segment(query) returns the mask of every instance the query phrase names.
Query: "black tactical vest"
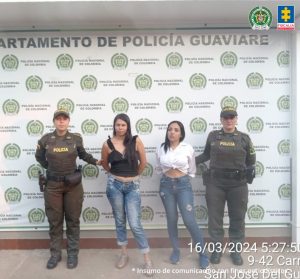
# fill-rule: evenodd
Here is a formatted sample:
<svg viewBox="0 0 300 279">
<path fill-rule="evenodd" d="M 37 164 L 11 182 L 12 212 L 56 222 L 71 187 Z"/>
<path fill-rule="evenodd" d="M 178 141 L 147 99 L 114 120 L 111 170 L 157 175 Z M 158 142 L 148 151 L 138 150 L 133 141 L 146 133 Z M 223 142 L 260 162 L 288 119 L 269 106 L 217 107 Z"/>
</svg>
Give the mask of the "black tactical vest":
<svg viewBox="0 0 300 279">
<path fill-rule="evenodd" d="M 215 138 L 211 141 L 210 162 L 210 168 L 215 169 L 240 170 L 244 170 L 246 167 L 245 162 L 247 153 L 245 148 L 242 143 L 242 135 L 240 132 L 236 131 L 232 133 L 224 133 L 223 131 L 219 131 L 215 133 Z"/>
<path fill-rule="evenodd" d="M 76 140 L 72 134 L 69 132 L 67 136 L 61 137 L 53 135 L 48 138 L 46 142 L 46 156 L 48 163 L 48 168 L 47 172 L 53 175 L 65 175 L 70 174 L 75 172 L 76 166 L 76 159 L 78 155 L 77 149 Z"/>
</svg>

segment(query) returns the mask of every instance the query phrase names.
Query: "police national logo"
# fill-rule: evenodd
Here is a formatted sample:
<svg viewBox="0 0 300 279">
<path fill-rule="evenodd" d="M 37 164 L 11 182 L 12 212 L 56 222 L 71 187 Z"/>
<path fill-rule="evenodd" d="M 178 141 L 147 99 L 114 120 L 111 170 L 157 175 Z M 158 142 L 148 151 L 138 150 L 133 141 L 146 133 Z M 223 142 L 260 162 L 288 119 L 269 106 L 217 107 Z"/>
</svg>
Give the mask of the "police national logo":
<svg viewBox="0 0 300 279">
<path fill-rule="evenodd" d="M 208 212 L 207 208 L 201 205 L 202 206 L 196 205 L 194 208 L 195 216 L 197 220 L 198 221 L 203 222 L 201 221 L 206 221 L 208 218 Z"/>
<path fill-rule="evenodd" d="M 19 158 L 21 153 L 21 149 L 20 148 L 17 144 L 11 143 L 6 145 L 3 150 L 4 156 L 7 159 L 11 160 L 15 160 Z"/>
<path fill-rule="evenodd" d="M 29 167 L 27 171 L 28 178 L 31 180 L 33 180 L 37 181 L 39 177 L 39 171 L 42 174 L 46 173 L 45 172 L 41 165 L 37 164 L 34 164 L 30 166 Z"/>
<path fill-rule="evenodd" d="M 98 85 L 96 77 L 95 77 L 92 75 L 86 75 L 82 77 L 80 82 L 81 88 L 84 91 L 88 92 L 95 91 Z"/>
<path fill-rule="evenodd" d="M 237 55 L 233 52 L 231 51 L 227 51 L 223 53 L 220 58 L 220 61 L 223 68 L 235 68 L 236 64 L 237 66 L 238 59 Z"/>
<path fill-rule="evenodd" d="M 35 209 L 31 209 L 28 214 L 28 218 L 30 223 L 36 224 L 40 224 L 44 222 L 45 220 L 45 212 L 40 208 L 33 208 Z"/>
<path fill-rule="evenodd" d="M 251 117 L 247 122 L 247 129 L 249 133 L 261 133 L 264 127 L 264 123 L 262 119 L 258 117 Z"/>
<path fill-rule="evenodd" d="M 207 80 L 205 76 L 203 74 L 199 73 L 196 73 L 192 75 L 189 80 L 190 87 L 193 89 L 198 90 L 204 89 L 206 86 Z"/>
<path fill-rule="evenodd" d="M 190 123 L 190 129 L 193 134 L 202 134 L 206 132 L 207 126 L 207 122 L 202 118 L 194 118 Z"/>
<path fill-rule="evenodd" d="M 82 170 L 82 174 L 85 179 L 96 179 L 99 175 L 99 169 L 98 167 L 91 164 L 88 164 L 84 165 L 84 166 Z"/>
<path fill-rule="evenodd" d="M 278 143 L 277 149 L 279 154 L 285 156 L 289 156 L 290 154 L 290 140 L 286 139 L 282 140 Z"/>
<path fill-rule="evenodd" d="M 19 113 L 20 107 L 19 103 L 14 99 L 9 99 L 3 102 L 2 109 L 5 115 L 11 116 L 16 115 Z"/>
<path fill-rule="evenodd" d="M 289 67 L 290 63 L 290 56 L 289 51 L 281 51 L 277 56 L 277 62 L 280 67 Z"/>
<path fill-rule="evenodd" d="M 222 110 L 225 107 L 233 107 L 236 111 L 238 106 L 238 101 L 235 97 L 231 96 L 227 96 L 223 97 L 220 103 L 220 106 Z"/>
<path fill-rule="evenodd" d="M 246 81 L 248 88 L 253 89 L 260 89 L 263 85 L 264 80 L 263 76 L 260 73 L 254 72 L 252 73 L 251 73 L 247 76 Z"/>
<path fill-rule="evenodd" d="M 3 57 L 1 63 L 3 70 L 8 71 L 15 71 L 17 70 L 19 65 L 19 61 L 17 57 L 14 55 L 7 55 Z"/>
<path fill-rule="evenodd" d="M 261 221 L 264 217 L 265 212 L 263 207 L 259 205 L 253 205 L 248 208 L 247 213 L 249 220 L 254 221 Z"/>
<path fill-rule="evenodd" d="M 178 113 L 182 111 L 183 107 L 183 101 L 178 97 L 172 97 L 168 99 L 166 103 L 166 107 L 168 112 L 173 113 Z"/>
<path fill-rule="evenodd" d="M 41 78 L 39 76 L 33 75 L 29 77 L 28 77 L 26 81 L 26 87 L 29 92 L 39 92 L 41 91 L 43 86 L 43 82 Z"/>
<path fill-rule="evenodd" d="M 147 163 L 146 166 L 143 171 L 141 175 L 143 177 L 152 177 L 153 173 L 153 166 L 149 163 Z"/>
<path fill-rule="evenodd" d="M 39 136 L 43 135 L 44 130 L 44 126 L 42 122 L 38 120 L 31 120 L 27 125 L 27 131 L 28 135 L 33 136 Z"/>
<path fill-rule="evenodd" d="M 152 221 L 154 217 L 154 213 L 153 209 L 149 206 L 142 206 L 141 211 L 141 220 L 144 222 L 150 222 Z"/>
<path fill-rule="evenodd" d="M 100 217 L 100 213 L 98 209 L 94 207 L 88 207 L 86 208 L 85 208 L 82 214 L 83 219 L 85 223 L 97 223 L 99 221 Z"/>
<path fill-rule="evenodd" d="M 250 11 L 249 16 L 249 21 L 253 30 L 269 30 L 272 22 L 272 14 L 268 8 L 264 7 L 256 7 Z"/>
<path fill-rule="evenodd" d="M 73 60 L 72 56 L 71 56 L 68 54 L 62 54 L 57 57 L 56 62 L 57 68 L 60 70 L 71 70 L 73 66 L 74 61 Z"/>
<path fill-rule="evenodd" d="M 136 89 L 140 91 L 146 91 L 151 89 L 152 84 L 152 80 L 150 76 L 146 74 L 141 74 L 136 77 L 135 82 Z"/>
<path fill-rule="evenodd" d="M 58 110 L 62 110 L 66 111 L 70 113 L 73 113 L 74 111 L 75 106 L 73 101 L 71 99 L 67 98 L 62 98 L 64 99 L 60 99 L 57 104 L 57 108 Z"/>
<path fill-rule="evenodd" d="M 256 161 L 255 166 L 255 175 L 256 179 L 258 177 L 262 177 L 264 173 L 264 169 L 265 169 L 263 164 L 259 161 Z"/>
<path fill-rule="evenodd" d="M 13 187 L 15 188 L 9 187 L 5 192 L 5 199 L 8 204 L 16 204 L 20 202 L 22 197 L 22 195 L 21 191 L 17 188 Z"/>
<path fill-rule="evenodd" d="M 113 55 L 111 59 L 111 64 L 113 68 L 113 69 L 118 70 L 125 70 L 127 68 L 128 64 L 128 57 L 123 53 L 117 53 Z"/>
<path fill-rule="evenodd" d="M 127 100 L 124 98 L 120 97 L 115 99 L 114 99 L 112 103 L 112 109 L 114 113 L 125 113 L 127 112 L 129 108 L 129 104 Z"/>
<path fill-rule="evenodd" d="M 81 125 L 81 129 L 83 134 L 86 135 L 96 135 L 98 131 L 98 125 L 96 121 L 92 119 L 88 119 L 84 121 L 83 121 Z"/>
<path fill-rule="evenodd" d="M 135 128 L 136 126 L 136 130 L 138 134 L 146 135 L 151 133 L 152 129 L 153 126 L 151 121 L 149 119 L 143 118 L 141 119 L 139 119 L 136 123 Z"/>
<path fill-rule="evenodd" d="M 280 97 L 277 102 L 277 106 L 280 111 L 286 112 L 290 111 L 290 96 L 288 95 L 284 95 Z"/>
<path fill-rule="evenodd" d="M 291 185 L 289 184 L 283 184 L 279 186 L 278 191 L 278 195 L 280 199 L 285 200 L 290 200 L 291 198 Z"/>
<path fill-rule="evenodd" d="M 183 61 L 182 55 L 177 52 L 172 52 L 168 54 L 166 58 L 166 64 L 169 69 L 177 69 L 181 68 Z"/>
</svg>

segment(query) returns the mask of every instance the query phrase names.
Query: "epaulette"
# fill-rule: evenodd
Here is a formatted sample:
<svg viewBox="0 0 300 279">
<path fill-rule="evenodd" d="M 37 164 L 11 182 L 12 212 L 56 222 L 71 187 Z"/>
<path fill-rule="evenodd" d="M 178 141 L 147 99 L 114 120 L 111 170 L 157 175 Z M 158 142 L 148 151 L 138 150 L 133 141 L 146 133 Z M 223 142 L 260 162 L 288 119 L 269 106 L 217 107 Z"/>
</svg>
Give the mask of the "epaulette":
<svg viewBox="0 0 300 279">
<path fill-rule="evenodd" d="M 49 137 L 54 133 L 51 132 L 49 133 L 47 133 L 42 136 L 41 139 L 42 140 Z"/>
<path fill-rule="evenodd" d="M 40 140 L 41 143 L 43 144 L 47 144 L 47 143 L 51 138 L 55 138 L 55 134 L 54 136 L 53 132 L 49 132 L 51 133 L 47 133 L 42 136 Z"/>
<path fill-rule="evenodd" d="M 239 131 L 239 132 L 241 135 L 246 137 L 249 138 L 249 135 L 246 133 Z"/>
<path fill-rule="evenodd" d="M 210 131 L 210 134 L 215 135 L 222 135 L 223 133 L 223 131 L 221 130 L 214 130 Z"/>
<path fill-rule="evenodd" d="M 73 135 L 77 136 L 81 138 L 82 138 L 82 135 L 79 133 L 73 133 Z"/>
</svg>

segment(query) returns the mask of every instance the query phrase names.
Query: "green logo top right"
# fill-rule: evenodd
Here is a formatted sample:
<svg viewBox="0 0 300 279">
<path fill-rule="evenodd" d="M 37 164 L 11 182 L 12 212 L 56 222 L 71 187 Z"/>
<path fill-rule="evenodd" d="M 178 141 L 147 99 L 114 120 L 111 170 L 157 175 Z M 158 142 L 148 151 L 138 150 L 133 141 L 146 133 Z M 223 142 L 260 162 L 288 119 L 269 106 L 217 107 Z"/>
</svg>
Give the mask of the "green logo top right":
<svg viewBox="0 0 300 279">
<path fill-rule="evenodd" d="M 264 7 L 256 7 L 252 9 L 249 14 L 249 21 L 253 30 L 269 30 L 272 22 L 272 14 L 268 8 Z"/>
</svg>

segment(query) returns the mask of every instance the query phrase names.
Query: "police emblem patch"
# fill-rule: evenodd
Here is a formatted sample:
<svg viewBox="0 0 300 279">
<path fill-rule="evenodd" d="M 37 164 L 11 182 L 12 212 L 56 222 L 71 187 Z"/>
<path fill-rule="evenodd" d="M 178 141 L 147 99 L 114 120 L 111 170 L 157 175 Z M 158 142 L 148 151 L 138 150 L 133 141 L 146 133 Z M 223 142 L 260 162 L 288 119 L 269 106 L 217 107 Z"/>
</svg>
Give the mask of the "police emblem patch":
<svg viewBox="0 0 300 279">
<path fill-rule="evenodd" d="M 271 12 L 268 8 L 264 7 L 256 7 L 250 11 L 249 17 L 249 21 L 253 30 L 269 30 L 272 22 L 272 14 Z"/>
</svg>

